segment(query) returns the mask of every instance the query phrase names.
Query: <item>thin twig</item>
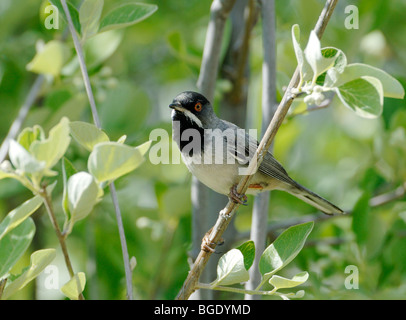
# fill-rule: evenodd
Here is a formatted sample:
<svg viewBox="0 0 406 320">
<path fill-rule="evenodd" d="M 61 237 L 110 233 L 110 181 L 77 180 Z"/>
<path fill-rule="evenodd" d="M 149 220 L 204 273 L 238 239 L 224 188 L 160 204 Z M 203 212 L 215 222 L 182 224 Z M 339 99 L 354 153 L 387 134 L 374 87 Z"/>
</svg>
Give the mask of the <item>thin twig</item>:
<svg viewBox="0 0 406 320">
<path fill-rule="evenodd" d="M 242 177 L 237 187 L 238 194 L 244 194 L 248 188 L 249 182 L 252 176 L 257 170 L 270 146 L 290 107 L 295 97 L 291 90 L 296 87 L 299 82 L 299 69 L 297 68 L 282 99 L 276 112 L 261 141 L 254 157 L 258 161 L 251 161 L 247 171 L 248 175 Z M 176 299 L 188 299 L 191 294 L 196 288 L 196 284 L 212 253 L 209 251 L 201 250 L 192 269 L 189 273 Z M 229 200 L 225 208 L 221 211 L 217 220 L 210 234 L 207 239 L 207 243 L 212 243 L 214 247 L 220 240 L 231 219 L 239 205 Z M 330 17 L 338 1 L 339 0 L 328 0 L 316 25 L 315 31 L 319 38 L 321 38 Z"/>
<path fill-rule="evenodd" d="M 45 79 L 44 75 L 38 75 L 30 89 L 30 90 L 25 100 L 18 113 L 17 117 L 12 124 L 7 135 L 2 144 L 0 148 L 0 163 L 4 161 L 8 153 L 9 145 L 10 140 L 15 139 L 21 128 L 27 116 L 29 111 L 34 103 L 34 102 L 37 97 L 40 90 Z"/>
<path fill-rule="evenodd" d="M 93 119 L 96 127 L 101 128 L 101 125 L 96 106 L 85 61 L 82 48 L 74 27 L 70 13 L 67 7 L 66 0 L 61 0 L 62 5 L 67 18 L 69 27 L 78 57 L 81 70 L 92 113 Z M 123 256 L 127 291 L 127 297 L 130 301 L 133 299 L 132 284 L 132 275 L 129 257 L 123 224 L 116 191 L 113 181 L 109 186 L 112 199 L 115 211 L 118 227 Z"/>
<path fill-rule="evenodd" d="M 197 85 L 200 91 L 211 101 L 213 101 L 216 80 L 218 72 L 221 49 L 221 45 L 223 37 L 226 20 L 236 0 L 214 0 L 211 6 L 211 14 L 205 41 L 201 67 Z"/>
<path fill-rule="evenodd" d="M 61 247 L 65 262 L 67 268 L 70 276 L 72 279 L 75 275 L 69 255 L 64 235 L 62 233 L 57 221 L 53 208 L 51 199 L 45 187 L 38 193 L 43 199 L 44 204 L 56 234 Z M 79 299 L 84 301 L 84 297 L 82 293 L 79 294 Z"/>
</svg>

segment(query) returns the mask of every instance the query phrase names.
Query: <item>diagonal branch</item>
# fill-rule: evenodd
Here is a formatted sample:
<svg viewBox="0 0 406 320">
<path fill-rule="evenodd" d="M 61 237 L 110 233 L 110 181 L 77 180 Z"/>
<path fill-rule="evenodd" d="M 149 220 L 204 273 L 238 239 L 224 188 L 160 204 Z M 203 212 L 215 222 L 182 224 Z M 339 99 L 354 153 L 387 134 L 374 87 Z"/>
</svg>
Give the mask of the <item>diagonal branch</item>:
<svg viewBox="0 0 406 320">
<path fill-rule="evenodd" d="M 292 89 L 296 87 L 299 82 L 299 69 L 297 68 L 272 120 L 265 133 L 253 158 L 257 160 L 250 163 L 248 169 L 248 175 L 242 177 L 237 187 L 237 192 L 241 194 L 245 193 L 249 185 L 249 181 L 260 165 L 287 113 L 292 103 L 296 96 L 292 93 Z M 209 259 L 212 252 L 201 250 L 178 295 L 176 299 L 188 299 L 195 289 L 199 278 Z M 220 213 L 218 218 L 208 238 L 208 243 L 213 243 L 214 245 L 220 241 L 221 237 L 231 220 L 231 219 L 239 205 L 229 200 L 225 208 Z M 333 12 L 338 0 L 328 0 L 325 5 L 321 14 L 316 24 L 315 31 L 319 38 L 321 38 L 329 20 Z"/>
</svg>

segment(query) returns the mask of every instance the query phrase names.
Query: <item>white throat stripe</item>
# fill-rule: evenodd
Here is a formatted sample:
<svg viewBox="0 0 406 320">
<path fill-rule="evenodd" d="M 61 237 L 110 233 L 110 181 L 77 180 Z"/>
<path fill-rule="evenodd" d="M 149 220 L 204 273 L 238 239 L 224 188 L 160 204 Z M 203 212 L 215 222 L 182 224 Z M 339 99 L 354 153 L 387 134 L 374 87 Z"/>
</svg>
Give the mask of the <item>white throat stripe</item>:
<svg viewBox="0 0 406 320">
<path fill-rule="evenodd" d="M 198 118 L 198 117 L 188 110 L 184 109 L 182 110 L 187 117 L 196 123 L 199 127 L 203 127 L 202 123 Z"/>
</svg>

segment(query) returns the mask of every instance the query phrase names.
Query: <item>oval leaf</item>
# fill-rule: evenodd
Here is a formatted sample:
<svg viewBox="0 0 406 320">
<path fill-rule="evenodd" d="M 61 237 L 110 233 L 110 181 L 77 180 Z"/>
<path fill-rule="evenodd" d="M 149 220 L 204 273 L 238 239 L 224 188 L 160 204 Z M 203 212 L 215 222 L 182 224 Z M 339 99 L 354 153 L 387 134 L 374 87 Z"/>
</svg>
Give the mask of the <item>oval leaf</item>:
<svg viewBox="0 0 406 320">
<path fill-rule="evenodd" d="M 79 272 L 73 276 L 61 289 L 61 292 L 70 299 L 73 300 L 78 300 L 79 295 L 83 292 L 86 282 L 86 277 L 84 273 L 83 272 Z"/>
<path fill-rule="evenodd" d="M 44 250 L 39 250 L 35 252 L 31 255 L 30 262 L 30 266 L 20 275 L 16 279 L 6 286 L 3 292 L 2 299 L 7 299 L 11 295 L 22 288 L 28 283 L 40 274 L 47 265 L 50 264 L 55 257 L 56 253 L 56 249 L 42 249 Z"/>
<path fill-rule="evenodd" d="M 344 105 L 360 116 L 366 118 L 375 118 L 381 115 L 383 107 L 383 90 L 381 82 L 376 78 L 364 76 L 364 77 L 350 81 L 336 88 L 338 96 Z"/>
<path fill-rule="evenodd" d="M 238 250 L 240 250 L 244 257 L 244 261 L 245 269 L 248 270 L 252 265 L 254 261 L 255 257 L 255 245 L 253 241 L 251 240 L 250 240 L 237 247 Z"/>
<path fill-rule="evenodd" d="M 129 3 L 127 4 L 123 4 L 117 7 L 108 13 L 102 20 L 100 24 L 100 28 L 99 32 L 104 32 L 110 30 L 126 27 L 137 23 L 147 18 L 155 12 L 159 8 L 155 5 L 142 3 Z"/>
<path fill-rule="evenodd" d="M 70 143 L 71 139 L 69 135 L 69 120 L 65 117 L 63 117 L 58 124 L 53 127 L 50 131 L 47 139 L 39 141 L 39 140 L 34 141 L 30 146 L 30 151 L 33 156 L 37 159 L 46 163 L 46 168 L 52 168 L 62 157 L 65 153 Z"/>
<path fill-rule="evenodd" d="M 213 287 L 219 285 L 229 285 L 237 283 L 244 282 L 249 280 L 249 275 L 244 265 L 244 257 L 240 250 L 236 249 L 232 249 L 222 256 L 219 261 L 217 267 L 217 278 L 212 284 Z"/>
<path fill-rule="evenodd" d="M 301 224 L 291 227 L 286 230 L 269 246 L 265 250 L 260 258 L 259 269 L 264 279 L 266 279 L 284 267 L 294 259 L 301 250 L 305 242 L 313 227 L 314 223 L 312 221 L 307 223 Z"/>
<path fill-rule="evenodd" d="M 35 225 L 32 219 L 30 218 L 25 219 L 22 223 L 13 229 L 6 235 L 0 240 L 0 279 L 9 272 L 9 271 L 20 258 L 24 253 L 29 246 L 35 233 Z"/>
<path fill-rule="evenodd" d="M 338 55 L 338 49 L 333 49 L 337 50 L 336 55 L 332 56 L 325 55 L 325 57 L 322 53 L 320 45 L 320 40 L 313 29 L 310 34 L 309 40 L 304 53 L 307 61 L 313 71 L 313 75 L 317 78 L 321 74 L 334 65 Z"/>
<path fill-rule="evenodd" d="M 41 48 L 34 57 L 32 61 L 27 64 L 27 70 L 37 73 L 42 74 L 49 74 L 53 76 L 58 76 L 62 68 L 69 58 L 71 52 L 68 46 L 64 43 L 60 41 L 56 40 L 51 40 Z"/>
<path fill-rule="evenodd" d="M 136 148 L 131 147 L 117 142 L 104 142 L 96 145 L 90 155 L 88 161 L 88 167 L 89 171 L 99 182 L 110 181 L 114 180 L 123 175 L 130 172 L 139 166 L 144 160 L 143 156 L 149 148 L 150 142 L 150 141 Z"/>
<path fill-rule="evenodd" d="M 104 0 L 85 0 L 80 7 L 79 12 L 79 19 L 81 27 L 82 39 L 86 39 L 93 35 L 97 33 L 99 26 L 99 22 L 104 4 Z"/>
<path fill-rule="evenodd" d="M 308 272 L 301 272 L 293 277 L 292 279 L 281 277 L 277 275 L 273 275 L 269 281 L 269 283 L 275 287 L 277 289 L 288 288 L 292 288 L 302 284 L 307 281 L 307 280 L 309 276 Z"/>
<path fill-rule="evenodd" d="M 39 161 L 17 142 L 14 140 L 10 140 L 9 149 L 9 154 L 10 160 L 14 167 L 22 172 L 33 173 L 40 172 L 45 169 L 46 163 L 45 161 Z"/>
<path fill-rule="evenodd" d="M 10 211 L 0 224 L 0 240 L 10 231 L 19 225 L 40 207 L 43 201 L 41 197 L 38 195 L 26 201 L 14 210 Z"/>
<path fill-rule="evenodd" d="M 348 82 L 355 80 L 364 76 L 367 76 L 377 78 L 382 83 L 383 89 L 383 95 L 386 97 L 401 99 L 405 98 L 404 97 L 405 92 L 400 82 L 390 75 L 384 71 L 366 64 L 358 63 L 354 63 L 346 66 L 343 73 L 337 80 L 334 84 L 336 86 L 340 86 Z"/>
<path fill-rule="evenodd" d="M 86 217 L 90 213 L 97 201 L 98 195 L 98 186 L 92 175 L 86 172 L 81 171 L 73 175 L 68 179 L 67 186 L 67 190 L 68 206 L 72 222 L 75 222 Z"/>
<path fill-rule="evenodd" d="M 72 137 L 80 144 L 89 151 L 91 152 L 96 144 L 109 141 L 109 138 L 105 132 L 94 125 L 86 122 L 78 121 L 74 121 L 69 124 Z"/>
<path fill-rule="evenodd" d="M 312 79 L 312 69 L 306 59 L 305 59 L 303 50 L 301 49 L 300 42 L 300 29 L 299 25 L 296 24 L 292 26 L 291 34 L 292 32 L 292 40 L 296 57 L 298 64 L 301 76 L 302 81 L 307 81 Z"/>
</svg>

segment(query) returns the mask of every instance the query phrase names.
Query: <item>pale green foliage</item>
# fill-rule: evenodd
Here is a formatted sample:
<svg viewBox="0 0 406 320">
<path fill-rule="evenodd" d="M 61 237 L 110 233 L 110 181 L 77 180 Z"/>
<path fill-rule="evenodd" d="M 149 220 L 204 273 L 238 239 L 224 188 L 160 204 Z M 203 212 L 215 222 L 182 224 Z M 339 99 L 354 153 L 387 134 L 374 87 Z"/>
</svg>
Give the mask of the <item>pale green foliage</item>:
<svg viewBox="0 0 406 320">
<path fill-rule="evenodd" d="M 64 65 L 70 57 L 71 53 L 68 45 L 58 40 L 52 40 L 45 44 L 40 44 L 37 53 L 31 62 L 27 64 L 27 70 L 37 73 L 48 74 L 54 76 L 58 76 L 60 73 Z"/>
<path fill-rule="evenodd" d="M 9 285 L 7 285 L 3 292 L 2 299 L 6 299 L 14 293 L 22 288 L 29 282 L 36 277 L 43 271 L 46 266 L 50 264 L 55 257 L 56 253 L 56 249 L 45 249 L 39 250 L 31 254 L 30 264 L 26 270 L 21 274 L 16 277 Z"/>
<path fill-rule="evenodd" d="M 112 181 L 125 174 L 137 168 L 144 160 L 144 155 L 150 145 L 150 141 L 136 148 L 129 147 L 118 142 L 102 142 L 95 146 L 89 157 L 88 164 L 89 172 L 100 182 Z"/>
<path fill-rule="evenodd" d="M 26 201 L 18 207 L 7 214 L 7 215 L 0 224 L 0 240 L 10 231 L 15 228 L 19 225 L 26 219 L 41 206 L 43 199 L 38 195 Z"/>
<path fill-rule="evenodd" d="M 259 269 L 262 276 L 262 280 L 255 291 L 249 291 L 250 294 L 274 295 L 278 295 L 285 299 L 303 297 L 305 291 L 299 291 L 295 293 L 280 293 L 278 289 L 293 288 L 306 282 L 309 276 L 307 272 L 300 272 L 290 279 L 275 275 L 275 273 L 279 271 L 292 261 L 299 253 L 303 247 L 306 240 L 313 228 L 314 222 L 308 222 L 291 227 L 287 229 L 271 244 L 265 249 L 261 256 L 259 264 Z M 251 240 L 238 247 L 229 251 L 220 258 L 217 268 L 217 278 L 208 286 L 213 289 L 233 291 L 233 288 L 223 288 L 220 286 L 225 286 L 248 281 L 249 277 L 248 270 L 252 265 L 255 255 L 255 245 Z M 275 289 L 268 291 L 260 291 L 260 289 L 268 281 Z M 236 292 L 244 293 L 244 290 L 238 289 Z"/>
<path fill-rule="evenodd" d="M 90 151 L 89 162 L 89 173 L 84 171 L 77 172 L 69 160 L 63 158 L 62 169 L 62 177 L 64 188 L 62 200 L 62 207 L 65 214 L 65 220 L 63 233 L 65 237 L 70 234 L 75 223 L 90 214 L 94 207 L 102 198 L 104 185 L 102 182 L 114 180 L 135 169 L 142 163 L 150 145 L 149 141 L 135 148 L 123 144 L 126 136 L 121 137 L 119 142 L 109 142 L 108 136 L 102 131 L 91 124 L 79 122 L 70 123 L 67 118 L 62 118 L 60 122 L 50 130 L 48 138 L 44 135 L 44 130 L 39 126 L 23 129 L 16 142 L 11 139 L 9 153 L 11 163 L 5 160 L 0 169 L 0 179 L 7 178 L 13 178 L 19 181 L 36 195 L 22 204 L 7 215 L 0 224 L 0 245 L 2 249 L 0 256 L 0 278 L 7 277 L 10 270 L 25 251 L 29 245 L 35 232 L 35 225 L 29 216 L 35 212 L 45 200 L 42 187 L 42 179 L 46 176 L 55 176 L 56 172 L 51 170 L 64 155 L 71 141 L 70 134 L 84 147 Z M 6 298 L 24 286 L 38 274 L 53 258 L 54 251 L 46 251 L 42 250 L 32 255 L 32 266 L 15 280 L 8 282 L 1 298 Z M 79 272 L 77 281 L 81 282 L 81 289 L 76 289 L 74 278 L 60 290 L 70 298 L 77 297 L 83 290 L 85 281 L 84 274 Z M 51 198 L 51 193 L 57 181 L 46 188 L 47 197 Z"/>
<path fill-rule="evenodd" d="M 68 282 L 61 287 L 61 292 L 70 299 L 73 300 L 77 300 L 80 293 L 82 293 L 85 287 L 86 283 L 86 278 L 85 273 L 81 272 L 79 272 L 73 276 Z"/>
<path fill-rule="evenodd" d="M 344 53 L 335 47 L 321 48 L 319 40 L 314 30 L 312 30 L 306 47 L 304 51 L 300 48 L 300 29 L 298 25 L 292 26 L 292 39 L 296 57 L 300 72 L 300 83 L 295 93 L 305 92 L 307 95 L 304 99 L 304 103 L 320 105 L 325 99 L 323 92 L 331 91 L 335 91 L 344 105 L 359 115 L 366 118 L 375 118 L 381 115 L 383 108 L 383 97 L 389 97 L 403 99 L 404 95 L 404 90 L 401 84 L 394 78 L 382 70 L 363 64 L 355 64 L 347 65 L 347 59 Z"/>
<path fill-rule="evenodd" d="M 104 32 L 110 30 L 126 27 L 139 22 L 147 18 L 155 12 L 159 8 L 155 5 L 142 3 L 127 3 L 119 6 L 107 14 L 102 20 L 100 24 L 100 32 Z"/>
<path fill-rule="evenodd" d="M 73 99 L 67 102 L 67 108 L 60 108 L 61 114 L 56 114 L 52 120 L 60 121 L 51 128 L 47 138 L 42 127 L 38 125 L 23 129 L 16 140 L 9 140 L 9 161 L 4 161 L 0 167 L 0 179 L 12 178 L 17 180 L 34 193 L 34 197 L 28 200 L 9 213 L 0 224 L 0 280 L 7 279 L 6 286 L 0 294 L 0 298 L 6 299 L 24 286 L 33 279 L 51 262 L 55 255 L 55 249 L 38 250 L 32 254 L 30 266 L 19 276 L 11 276 L 9 272 L 28 247 L 35 233 L 35 225 L 30 217 L 45 201 L 49 212 L 52 190 L 57 182 L 57 177 L 52 185 L 45 187 L 44 178 L 57 176 L 58 172 L 53 170 L 66 153 L 71 142 L 71 136 L 90 153 L 89 160 L 89 172 L 82 171 L 78 172 L 67 158 L 62 159 L 62 177 L 63 185 L 62 208 L 65 214 L 63 237 L 67 237 L 71 232 L 75 223 L 89 215 L 104 195 L 103 188 L 110 182 L 136 169 L 144 160 L 144 156 L 150 145 L 150 141 L 135 148 L 124 144 L 127 135 L 122 135 L 118 142 L 111 142 L 106 133 L 95 126 L 84 122 L 70 122 L 68 118 L 63 116 L 66 111 L 81 110 L 83 104 Z M 114 53 L 122 40 L 122 32 L 115 30 L 129 26 L 145 19 L 157 10 L 157 6 L 139 3 L 130 3 L 115 7 L 102 18 L 104 0 L 87 0 L 82 2 L 79 10 L 67 0 L 67 5 L 75 28 L 81 38 L 89 68 L 99 65 Z M 69 45 L 59 40 L 52 40 L 46 43 L 39 41 L 37 45 L 37 52 L 26 67 L 29 71 L 57 78 L 63 76 L 73 76 L 78 70 L 78 63 L 76 55 L 69 61 L 72 51 Z M 61 291 L 71 299 L 77 299 L 84 289 L 86 278 L 84 272 L 79 272 L 62 287 Z M 67 20 L 60 0 L 51 1 L 57 8 L 62 18 Z"/>
</svg>

